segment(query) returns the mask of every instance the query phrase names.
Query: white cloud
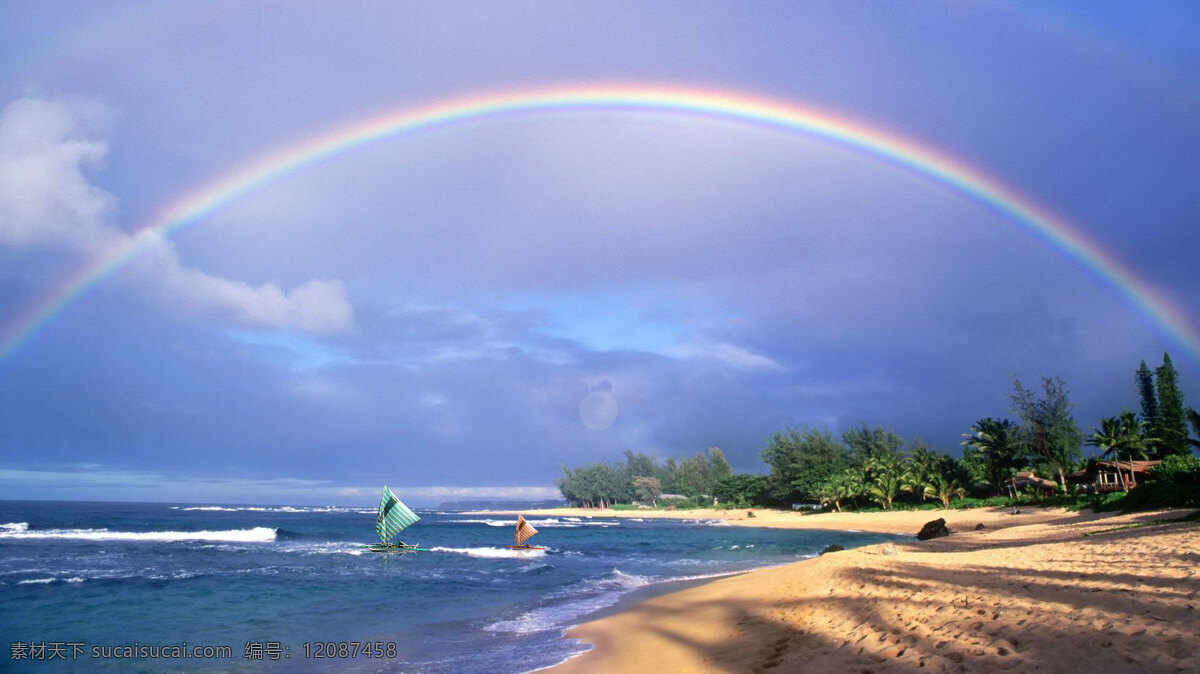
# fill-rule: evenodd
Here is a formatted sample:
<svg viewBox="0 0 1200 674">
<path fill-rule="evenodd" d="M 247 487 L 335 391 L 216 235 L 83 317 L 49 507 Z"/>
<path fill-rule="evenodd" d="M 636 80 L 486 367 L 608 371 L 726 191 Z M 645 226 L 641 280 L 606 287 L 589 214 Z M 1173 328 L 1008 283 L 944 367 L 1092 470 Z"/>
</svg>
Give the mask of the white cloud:
<svg viewBox="0 0 1200 674">
<path fill-rule="evenodd" d="M 217 277 L 184 265 L 171 242 L 160 237 L 144 236 L 146 251 L 134 260 L 133 266 L 163 301 L 197 312 L 221 314 L 240 324 L 259 328 L 292 329 L 315 333 L 345 332 L 353 326 L 353 311 L 340 281 L 310 280 L 288 291 L 270 283 L 254 286 L 244 282 Z"/>
<path fill-rule="evenodd" d="M 90 183 L 84 173 L 85 168 L 98 166 L 108 150 L 105 143 L 87 138 L 86 131 L 108 115 L 101 107 L 81 100 L 53 102 L 21 98 L 0 111 L 0 244 L 66 246 L 89 253 L 120 234 L 105 223 L 117 203 L 112 195 Z"/>
<path fill-rule="evenodd" d="M 784 369 L 780 363 L 768 357 L 754 353 L 747 349 L 732 344 L 704 339 L 700 339 L 669 349 L 667 354 L 680 358 L 715 361 L 722 364 L 739 370 L 756 371 L 780 371 Z"/>
<path fill-rule="evenodd" d="M 143 251 L 133 262 L 143 286 L 170 305 L 196 313 L 219 315 L 242 325 L 320 333 L 344 332 L 353 326 L 353 310 L 339 280 L 309 280 L 287 291 L 272 283 L 253 286 L 245 282 L 218 277 L 185 265 L 170 241 L 154 233 L 140 233 L 137 240 L 109 223 L 116 204 L 115 196 L 89 182 L 84 170 L 99 164 L 108 149 L 106 143 L 90 138 L 94 127 L 108 115 L 101 107 L 85 100 L 56 101 L 22 99 L 9 104 L 0 114 L 0 245 L 50 246 L 98 256 L 136 243 Z"/>
</svg>

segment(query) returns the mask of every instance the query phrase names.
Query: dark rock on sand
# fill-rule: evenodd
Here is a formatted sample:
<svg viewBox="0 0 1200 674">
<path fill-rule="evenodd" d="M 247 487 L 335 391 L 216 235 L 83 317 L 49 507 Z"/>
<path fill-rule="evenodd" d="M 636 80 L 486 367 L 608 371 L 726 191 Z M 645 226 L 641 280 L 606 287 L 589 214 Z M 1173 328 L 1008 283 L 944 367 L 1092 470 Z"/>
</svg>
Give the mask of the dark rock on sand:
<svg viewBox="0 0 1200 674">
<path fill-rule="evenodd" d="M 842 545 L 832 544 L 824 548 L 820 553 L 820 555 L 833 552 L 842 551 L 845 549 Z"/>
<path fill-rule="evenodd" d="M 928 522 L 923 526 L 921 530 L 917 535 L 918 540 L 928 540 L 934 538 L 950 535 L 952 532 L 947 528 L 944 518 L 939 519 Z"/>
<path fill-rule="evenodd" d="M 984 524 L 982 523 L 978 523 L 975 527 L 976 530 L 982 530 L 986 528 Z"/>
</svg>

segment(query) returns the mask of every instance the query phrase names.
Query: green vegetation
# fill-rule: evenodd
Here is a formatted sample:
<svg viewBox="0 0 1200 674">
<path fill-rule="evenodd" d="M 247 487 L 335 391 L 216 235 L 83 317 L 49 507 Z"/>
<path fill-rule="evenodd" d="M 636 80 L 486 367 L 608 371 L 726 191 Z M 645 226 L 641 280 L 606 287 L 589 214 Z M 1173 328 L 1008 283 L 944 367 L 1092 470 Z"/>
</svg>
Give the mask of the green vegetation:
<svg viewBox="0 0 1200 674">
<path fill-rule="evenodd" d="M 1168 355 L 1164 354 L 1163 365 L 1156 369 L 1156 382 L 1158 399 L 1156 424 L 1153 433 L 1158 439 L 1159 453 L 1160 458 L 1190 454 L 1188 439 L 1188 434 L 1183 395 L 1178 386 L 1178 375 Z"/>
<path fill-rule="evenodd" d="M 1153 470 L 1145 483 L 1125 494 L 1121 503 L 1122 509 L 1135 510 L 1174 507 L 1200 507 L 1200 460 L 1191 455 L 1174 455 L 1166 458 Z"/>
<path fill-rule="evenodd" d="M 1041 398 L 1032 390 L 1024 388 L 1019 380 L 1014 379 L 1014 391 L 1009 395 L 1011 410 L 1020 420 L 1019 436 L 1021 445 L 1028 449 L 1037 469 L 1043 473 L 1056 474 L 1062 491 L 1067 491 L 1065 474 L 1071 471 L 1081 454 L 1082 433 L 1074 419 L 1072 406 L 1069 400 L 1065 382 L 1059 377 L 1043 378 Z"/>
<path fill-rule="evenodd" d="M 768 440 L 768 446 L 761 453 L 762 460 L 768 465 L 770 470 L 767 480 L 769 498 L 775 502 L 786 503 L 817 499 L 821 488 L 835 475 L 851 465 L 849 450 L 827 430 L 807 427 L 799 430 L 789 429 L 777 433 Z"/>
<path fill-rule="evenodd" d="M 938 509 L 1034 505 L 1079 509 L 1118 510 L 1200 506 L 1200 461 L 1189 450 L 1200 442 L 1187 436 L 1188 421 L 1200 437 L 1200 415 L 1184 407 L 1177 374 L 1165 353 L 1163 365 L 1152 372 L 1143 361 L 1134 378 L 1142 416 L 1128 410 L 1100 420 L 1086 439 L 1076 421 L 1065 382 L 1059 377 L 1043 377 L 1040 390 L 1028 389 L 1015 379 L 1009 397 L 1013 419 L 986 417 L 975 421 L 964 435 L 959 459 L 931 449 L 918 439 L 907 441 L 893 430 L 864 423 L 839 435 L 817 427 L 785 428 L 771 436 L 760 453 L 768 474 L 734 473 L 720 449 L 714 447 L 678 461 L 670 457 L 661 465 L 653 455 L 626 451 L 624 463 L 599 463 L 572 470 L 565 468 L 559 491 L 574 505 L 622 508 L 775 507 L 808 503 L 834 510 Z M 1079 476 L 1095 474 L 1096 457 L 1082 459 L 1085 443 L 1119 466 L 1122 491 L 1094 494 Z M 1161 464 L 1134 480 L 1134 460 L 1163 459 Z M 1029 474 L 1056 482 L 1055 491 L 1035 482 L 1024 478 Z"/>
<path fill-rule="evenodd" d="M 1018 429 L 1014 423 L 1006 419 L 996 419 L 988 417 L 976 421 L 969 434 L 964 434 L 964 447 L 963 460 L 971 477 L 977 479 L 982 476 L 985 483 L 997 491 L 1002 491 L 1005 485 L 1025 463 L 1025 450 L 1018 437 Z M 968 456 L 970 450 L 979 454 Z M 977 468 L 969 464 L 978 464 Z"/>
<path fill-rule="evenodd" d="M 555 484 L 571 505 L 587 507 L 606 507 L 618 504 L 629 504 L 636 500 L 667 506 L 699 505 L 706 499 L 711 502 L 711 496 L 719 483 L 732 476 L 732 471 L 719 448 L 711 447 L 706 454 L 699 452 L 678 462 L 671 458 L 661 466 L 653 455 L 625 451 L 625 463 L 599 463 L 572 470 L 564 468 L 564 476 Z M 681 494 L 687 499 L 661 499 L 661 494 Z"/>
<path fill-rule="evenodd" d="M 1153 373 L 1143 359 L 1135 376 L 1135 387 L 1139 396 L 1142 419 L 1152 434 L 1157 427 L 1158 419 L 1158 404 Z M 1159 451 L 1156 441 L 1150 445 L 1149 449 L 1155 456 Z"/>
</svg>

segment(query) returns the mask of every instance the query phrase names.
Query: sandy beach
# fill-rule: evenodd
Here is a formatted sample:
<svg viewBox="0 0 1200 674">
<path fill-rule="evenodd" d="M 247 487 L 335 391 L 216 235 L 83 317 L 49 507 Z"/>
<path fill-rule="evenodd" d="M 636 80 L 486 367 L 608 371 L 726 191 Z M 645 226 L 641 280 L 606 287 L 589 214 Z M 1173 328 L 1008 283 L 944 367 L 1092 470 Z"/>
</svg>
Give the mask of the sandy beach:
<svg viewBox="0 0 1200 674">
<path fill-rule="evenodd" d="M 739 510 L 730 522 L 752 526 L 837 528 L 912 534 L 927 520 L 945 516 L 954 535 L 930 541 L 876 545 L 725 579 L 648 600 L 624 612 L 573 628 L 567 636 L 595 645 L 594 649 L 553 669 L 557 672 L 907 671 L 1200 672 L 1200 574 L 1200 525 L 1186 522 L 1110 531 L 1115 527 L 1183 513 L 1098 514 L 1026 507 L 1019 516 L 996 510 L 809 515 L 762 512 L 749 519 Z M 711 520 L 717 514 L 628 512 L 603 516 L 698 516 Z M 535 513 L 539 516 L 578 516 L 600 512 L 563 509 Z"/>
<path fill-rule="evenodd" d="M 933 510 L 860 513 L 850 512 L 816 514 L 763 509 L 706 509 L 667 511 L 661 510 L 624 510 L 572 508 L 562 508 L 521 511 L 527 517 L 567 517 L 700 519 L 705 520 L 722 519 L 736 526 L 779 528 L 868 531 L 867 532 L 915 535 L 924 523 L 937 518 L 945 518 L 948 528 L 955 530 L 973 529 L 980 523 L 992 529 L 1031 524 L 1060 522 L 1066 518 L 1074 522 L 1082 516 L 1060 509 L 1023 507 L 1015 516 L 1010 509 L 985 508 L 962 510 Z M 463 514 L 472 515 L 495 515 L 516 516 L 516 511 L 480 511 Z"/>
</svg>

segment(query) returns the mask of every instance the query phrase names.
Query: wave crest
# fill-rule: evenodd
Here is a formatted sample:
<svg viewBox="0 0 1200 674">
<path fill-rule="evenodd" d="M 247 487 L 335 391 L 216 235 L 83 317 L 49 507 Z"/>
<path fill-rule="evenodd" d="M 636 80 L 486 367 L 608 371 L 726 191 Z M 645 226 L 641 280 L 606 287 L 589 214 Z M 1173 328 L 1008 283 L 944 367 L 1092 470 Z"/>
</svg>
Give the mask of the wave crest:
<svg viewBox="0 0 1200 674">
<path fill-rule="evenodd" d="M 458 554 L 463 554 L 474 557 L 485 558 L 497 558 L 526 559 L 545 556 L 546 550 L 512 550 L 503 548 L 485 547 L 463 548 L 434 547 L 429 549 L 434 552 L 444 552 Z"/>
<path fill-rule="evenodd" d="M 10 528 L 6 525 L 0 531 L 0 539 L 58 539 L 104 541 L 135 541 L 158 542 L 193 541 L 249 542 L 272 542 L 276 540 L 277 530 L 273 528 L 259 527 L 248 529 L 217 531 L 196 531 L 192 532 L 180 531 L 128 532 L 101 529 L 62 529 L 28 530 L 27 525 L 20 528 Z"/>
</svg>

